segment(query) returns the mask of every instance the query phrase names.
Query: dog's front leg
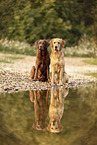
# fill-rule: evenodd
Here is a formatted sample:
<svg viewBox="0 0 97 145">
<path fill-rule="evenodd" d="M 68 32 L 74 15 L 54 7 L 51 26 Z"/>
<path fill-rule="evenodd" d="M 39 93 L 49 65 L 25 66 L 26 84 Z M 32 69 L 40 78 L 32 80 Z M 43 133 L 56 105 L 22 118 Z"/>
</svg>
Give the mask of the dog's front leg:
<svg viewBox="0 0 97 145">
<path fill-rule="evenodd" d="M 62 66 L 60 72 L 59 84 L 62 85 L 62 76 L 63 78 L 62 74 L 63 76 L 63 71 Z"/>
<path fill-rule="evenodd" d="M 54 84 L 54 68 L 55 67 L 51 68 L 51 84 Z"/>
<path fill-rule="evenodd" d="M 50 103 L 53 104 L 54 100 L 54 89 L 51 89 L 51 98 Z"/>
<path fill-rule="evenodd" d="M 49 78 L 49 66 L 47 66 L 47 80 L 50 81 Z"/>
<path fill-rule="evenodd" d="M 62 88 L 59 88 L 59 98 L 61 104 L 62 102 Z"/>
<path fill-rule="evenodd" d="M 48 101 L 49 93 L 47 89 L 46 100 L 46 107 L 48 105 Z"/>
</svg>

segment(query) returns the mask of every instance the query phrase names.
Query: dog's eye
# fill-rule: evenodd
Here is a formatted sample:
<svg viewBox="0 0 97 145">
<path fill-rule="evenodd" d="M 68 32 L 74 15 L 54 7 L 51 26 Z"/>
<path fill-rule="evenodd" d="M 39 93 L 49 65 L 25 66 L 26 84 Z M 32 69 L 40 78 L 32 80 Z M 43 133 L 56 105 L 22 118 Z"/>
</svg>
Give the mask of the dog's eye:
<svg viewBox="0 0 97 145">
<path fill-rule="evenodd" d="M 55 42 L 54 43 L 55 45 Z"/>
</svg>

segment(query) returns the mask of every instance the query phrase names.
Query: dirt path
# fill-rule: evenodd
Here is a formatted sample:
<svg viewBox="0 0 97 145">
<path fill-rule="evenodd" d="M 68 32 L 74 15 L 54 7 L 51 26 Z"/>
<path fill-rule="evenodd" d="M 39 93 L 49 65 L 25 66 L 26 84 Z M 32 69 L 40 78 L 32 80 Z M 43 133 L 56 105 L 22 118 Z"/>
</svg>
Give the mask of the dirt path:
<svg viewBox="0 0 97 145">
<path fill-rule="evenodd" d="M 0 90 L 6 90 L 10 87 L 11 88 L 15 86 L 15 89 L 19 90 L 17 89 L 22 86 L 23 86 L 23 82 L 25 87 L 26 86 L 28 88 L 32 87 L 36 85 L 36 88 L 38 83 L 39 85 L 39 82 L 31 82 L 30 79 L 30 71 L 33 64 L 34 66 L 36 57 L 23 55 L 18 55 L 4 54 L 0 53 L 0 82 L 1 80 L 0 86 Z M 77 58 L 65 57 L 65 69 L 66 71 L 69 76 L 69 82 L 75 81 L 79 80 L 78 81 L 82 82 L 83 80 L 86 81 L 93 81 L 91 80 L 97 81 L 97 79 L 91 76 L 85 76 L 84 74 L 86 73 L 97 72 L 97 67 L 96 65 L 92 65 L 86 64 L 86 63 L 82 61 L 89 58 Z M 46 87 L 50 87 L 50 83 L 45 83 Z M 44 85 L 44 83 L 41 84 L 43 85 L 42 88 Z M 8 61 L 7 62 L 7 63 L 4 62 Z M 8 63 L 9 62 L 11 63 Z"/>
<path fill-rule="evenodd" d="M 91 73 L 97 73 L 97 66 L 95 65 L 91 65 L 84 62 L 83 60 L 90 59 L 88 58 L 81 58 L 75 57 L 77 58 L 73 57 L 75 58 L 67 58 L 69 57 L 65 58 L 66 62 L 65 60 L 66 64 L 66 71 L 69 75 L 70 76 L 74 79 L 91 79 L 95 80 L 97 79 L 91 76 L 87 76 L 84 74 Z"/>
<path fill-rule="evenodd" d="M 12 55 L 4 54 L 0 53 L 0 58 L 1 60 L 5 59 L 9 61 L 9 62 L 11 61 L 12 63 L 6 63 L 0 62 L 0 71 L 3 70 L 7 70 L 17 72 L 25 73 L 29 75 L 32 65 L 36 64 L 35 63 L 35 61 L 36 57 L 32 56 L 20 55 Z M 90 65 L 82 61 L 89 58 L 77 58 L 65 57 L 65 69 L 68 75 L 74 77 L 74 75 L 78 77 L 78 75 L 80 75 L 80 79 L 84 77 L 83 76 L 85 77 L 85 75 L 83 74 L 88 73 L 97 72 L 97 66 L 95 65 Z M 92 78 L 94 77 L 88 76 L 86 77 L 91 78 Z M 17 57 L 17 59 L 14 59 L 14 57 Z M 18 59 L 19 58 L 21 59 Z"/>
</svg>

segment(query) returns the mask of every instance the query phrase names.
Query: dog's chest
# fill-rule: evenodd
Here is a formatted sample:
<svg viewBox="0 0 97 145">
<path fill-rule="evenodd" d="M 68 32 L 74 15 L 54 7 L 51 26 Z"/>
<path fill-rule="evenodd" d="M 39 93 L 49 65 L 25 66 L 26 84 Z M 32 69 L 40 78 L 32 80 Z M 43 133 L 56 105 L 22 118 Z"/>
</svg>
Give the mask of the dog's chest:
<svg viewBox="0 0 97 145">
<path fill-rule="evenodd" d="M 61 64 L 62 62 L 62 56 L 60 55 L 55 55 L 55 54 L 51 57 L 54 59 L 51 59 L 51 63 L 52 65 L 57 64 Z"/>
<path fill-rule="evenodd" d="M 48 52 L 46 51 L 39 51 L 37 55 L 37 57 L 40 61 L 44 61 L 49 58 Z"/>
</svg>

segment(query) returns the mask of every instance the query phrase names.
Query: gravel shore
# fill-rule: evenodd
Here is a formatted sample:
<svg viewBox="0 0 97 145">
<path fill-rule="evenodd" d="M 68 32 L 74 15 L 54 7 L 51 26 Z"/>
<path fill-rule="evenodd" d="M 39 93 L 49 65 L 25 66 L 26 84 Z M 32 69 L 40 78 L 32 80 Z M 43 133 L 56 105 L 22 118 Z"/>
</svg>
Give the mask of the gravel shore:
<svg viewBox="0 0 97 145">
<path fill-rule="evenodd" d="M 56 86 L 54 85 L 52 86 L 50 82 L 46 82 L 32 81 L 30 79 L 30 72 L 31 68 L 35 63 L 35 61 L 36 57 L 23 55 L 18 55 L 4 54 L 0 53 L 0 89 L 0 93 L 9 91 L 8 92 L 24 90 L 37 89 L 48 89 Z M 86 64 L 86 63 L 82 61 L 89 58 L 75 58 L 65 57 L 65 70 L 69 76 L 69 82 L 68 84 L 64 84 L 70 87 L 81 86 L 79 85 L 84 85 L 84 86 L 91 82 L 97 83 L 97 78 L 90 76 L 83 75 L 86 73 L 92 73 L 92 72 L 96 73 L 97 71 L 97 67 L 96 65 L 92 65 Z M 6 63 L 1 60 L 5 60 L 5 59 L 10 63 Z"/>
</svg>

